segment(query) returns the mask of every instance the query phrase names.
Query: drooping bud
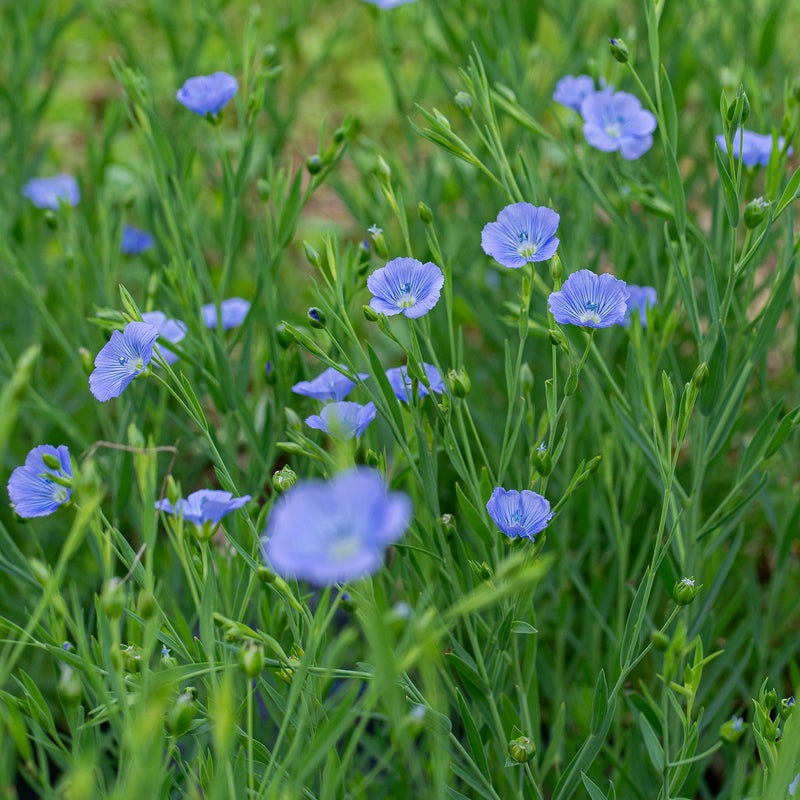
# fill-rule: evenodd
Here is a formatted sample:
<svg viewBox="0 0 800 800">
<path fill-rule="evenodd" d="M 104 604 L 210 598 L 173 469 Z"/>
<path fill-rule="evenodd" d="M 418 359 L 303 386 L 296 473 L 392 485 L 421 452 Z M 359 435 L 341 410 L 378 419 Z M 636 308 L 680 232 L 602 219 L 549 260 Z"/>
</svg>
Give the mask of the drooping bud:
<svg viewBox="0 0 800 800">
<path fill-rule="evenodd" d="M 431 209 L 424 203 L 421 200 L 418 205 L 418 214 L 422 222 L 427 225 L 431 225 L 433 221 L 433 215 Z"/>
<path fill-rule="evenodd" d="M 460 91 L 455 94 L 454 101 L 456 105 L 467 117 L 471 117 L 473 112 L 473 99 L 471 95 L 462 91 Z"/>
<path fill-rule="evenodd" d="M 365 317 L 368 321 L 373 322 L 377 322 L 380 316 L 380 313 L 369 305 L 364 304 L 362 308 Z"/>
<path fill-rule="evenodd" d="M 289 490 L 297 481 L 297 475 L 287 464 L 282 468 L 272 474 L 272 484 L 274 489 L 278 494 L 282 494 Z"/>
<path fill-rule="evenodd" d="M 325 329 L 327 322 L 325 314 L 317 307 L 310 307 L 307 313 L 307 317 L 310 325 L 316 329 Z"/>
<path fill-rule="evenodd" d="M 548 335 L 551 345 L 561 347 L 565 342 L 564 336 L 562 332 L 558 330 L 554 329 L 548 329 Z"/>
<path fill-rule="evenodd" d="M 748 228 L 753 229 L 757 227 L 768 216 L 770 203 L 761 196 L 750 201 L 747 205 L 744 212 L 744 218 L 745 224 Z"/>
<path fill-rule="evenodd" d="M 629 59 L 629 51 L 627 46 L 621 38 L 609 38 L 609 46 L 612 56 L 620 63 L 627 63 Z"/>
<path fill-rule="evenodd" d="M 693 577 L 686 577 L 676 582 L 673 589 L 673 597 L 680 606 L 687 605 L 693 601 L 699 591 L 700 587 L 695 585 L 695 581 Z"/>
<path fill-rule="evenodd" d="M 306 257 L 310 264 L 318 268 L 321 268 L 321 257 L 318 251 L 308 242 L 304 240 L 303 244 Z"/>
</svg>

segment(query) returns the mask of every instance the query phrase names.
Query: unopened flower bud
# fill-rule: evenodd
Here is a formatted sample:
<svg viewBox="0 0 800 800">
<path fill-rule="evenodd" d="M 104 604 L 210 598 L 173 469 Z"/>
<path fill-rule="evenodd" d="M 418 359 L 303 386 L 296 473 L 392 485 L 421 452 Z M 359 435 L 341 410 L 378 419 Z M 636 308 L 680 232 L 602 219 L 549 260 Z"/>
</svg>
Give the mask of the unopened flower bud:
<svg viewBox="0 0 800 800">
<path fill-rule="evenodd" d="M 275 331 L 278 342 L 284 349 L 288 348 L 293 342 L 294 340 L 283 321 L 276 326 Z"/>
<path fill-rule="evenodd" d="M 265 662 L 263 646 L 257 645 L 252 641 L 248 641 L 239 651 L 239 655 L 240 665 L 246 677 L 250 680 L 254 679 L 262 672 Z"/>
<path fill-rule="evenodd" d="M 552 458 L 543 445 L 531 452 L 530 460 L 533 467 L 543 478 L 549 475 L 552 469 Z"/>
<path fill-rule="evenodd" d="M 750 201 L 745 208 L 744 215 L 745 224 L 748 228 L 753 229 L 757 227 L 768 216 L 770 203 L 761 196 Z"/>
<path fill-rule="evenodd" d="M 453 536 L 456 531 L 456 526 L 455 519 L 452 514 L 446 513 L 441 516 L 440 521 L 441 524 L 446 537 L 449 538 Z"/>
<path fill-rule="evenodd" d="M 520 736 L 509 741 L 508 746 L 508 752 L 510 757 L 515 761 L 519 763 L 526 763 L 532 759 L 536 751 L 536 747 L 533 741 L 526 736 Z"/>
<path fill-rule="evenodd" d="M 365 462 L 370 466 L 377 467 L 380 463 L 380 456 L 377 452 L 370 448 L 366 452 L 365 458 Z"/>
<path fill-rule="evenodd" d="M 448 380 L 450 384 L 453 395 L 460 398 L 464 398 L 469 394 L 471 386 L 471 382 L 466 370 L 462 368 L 459 372 L 453 369 L 448 371 Z"/>
<path fill-rule="evenodd" d="M 629 51 L 627 46 L 621 38 L 609 38 L 609 46 L 612 56 L 620 63 L 627 63 L 629 59 Z"/>
<path fill-rule="evenodd" d="M 707 363 L 703 361 L 695 370 L 691 379 L 692 383 L 696 389 L 701 389 L 706 383 L 708 375 L 708 370 Z"/>
<path fill-rule="evenodd" d="M 321 267 L 321 257 L 317 250 L 312 245 L 305 240 L 303 243 L 306 258 L 312 266 L 319 268 Z"/>
<path fill-rule="evenodd" d="M 323 329 L 326 327 L 327 321 L 326 317 L 323 311 L 316 307 L 312 307 L 308 309 L 307 317 L 310 325 L 316 329 Z"/>
<path fill-rule="evenodd" d="M 520 386 L 524 394 L 529 395 L 534 387 L 534 378 L 530 367 L 527 362 L 523 362 L 520 371 Z"/>
<path fill-rule="evenodd" d="M 277 54 L 277 49 L 274 44 L 266 44 L 262 49 L 261 53 L 261 57 L 262 65 L 267 65 L 271 63 L 275 58 Z"/>
<path fill-rule="evenodd" d="M 340 607 L 346 612 L 351 613 L 356 610 L 356 605 L 351 596 L 347 593 L 343 593 L 340 598 L 339 603 Z"/>
<path fill-rule="evenodd" d="M 739 124 L 742 125 L 750 115 L 750 104 L 746 93 L 741 86 L 736 98 L 729 106 L 727 110 L 727 119 L 729 123 L 733 123 L 736 119 L 737 113 L 740 110 Z"/>
<path fill-rule="evenodd" d="M 598 468 L 602 459 L 602 455 L 597 455 L 588 462 L 585 466 L 584 470 L 584 474 L 590 475 L 594 473 Z"/>
<path fill-rule="evenodd" d="M 368 321 L 373 322 L 377 322 L 380 316 L 380 313 L 369 305 L 363 305 L 362 309 L 365 317 Z"/>
<path fill-rule="evenodd" d="M 655 649 L 664 652 L 667 650 L 670 644 L 670 638 L 660 630 L 653 630 L 651 633 L 651 641 Z"/>
<path fill-rule="evenodd" d="M 270 584 L 274 582 L 277 576 L 275 572 L 271 569 L 261 564 L 257 569 L 256 573 L 258 578 L 264 583 Z"/>
<path fill-rule="evenodd" d="M 793 696 L 789 696 L 788 698 L 782 698 L 780 705 L 780 717 L 783 722 L 793 713 L 795 705 L 795 700 Z"/>
<path fill-rule="evenodd" d="M 297 413 L 293 409 L 286 407 L 284 410 L 286 421 L 287 429 L 298 431 L 303 431 L 303 422 Z"/>
<path fill-rule="evenodd" d="M 719 731 L 719 736 L 723 741 L 734 744 L 740 740 L 744 734 L 748 726 L 741 717 L 733 715 L 731 719 L 722 724 Z"/>
<path fill-rule="evenodd" d="M 141 667 L 142 658 L 140 650 L 137 646 L 129 643 L 128 645 L 121 645 L 121 652 L 125 671 L 129 673 L 135 673 L 140 671 Z"/>
<path fill-rule="evenodd" d="M 437 109 L 434 108 L 433 113 L 434 117 L 441 126 L 447 130 L 451 130 L 451 124 L 448 118 Z"/>
<path fill-rule="evenodd" d="M 695 581 L 693 577 L 686 577 L 676 582 L 673 589 L 673 596 L 676 602 L 680 605 L 687 605 L 692 602 L 697 595 L 700 587 L 695 585 Z"/>
<path fill-rule="evenodd" d="M 197 710 L 195 704 L 195 691 L 191 687 L 181 693 L 168 713 L 167 720 L 167 726 L 172 736 L 176 737 L 180 736 L 188 731 L 196 715 Z"/>
<path fill-rule="evenodd" d="M 282 494 L 289 490 L 297 481 L 297 475 L 287 464 L 282 468 L 272 474 L 272 484 L 274 489 L 278 494 Z"/>
<path fill-rule="evenodd" d="M 548 329 L 548 335 L 551 345 L 561 347 L 565 341 L 563 333 L 561 331 L 554 329 Z"/>
<path fill-rule="evenodd" d="M 433 221 L 433 217 L 431 209 L 424 203 L 421 200 L 418 205 L 418 214 L 422 222 L 427 225 L 431 225 Z"/>
<path fill-rule="evenodd" d="M 489 580 L 492 576 L 492 570 L 485 561 L 481 562 L 470 560 L 469 563 L 474 573 L 482 580 Z"/>
<path fill-rule="evenodd" d="M 57 688 L 59 697 L 64 705 L 69 706 L 75 706 L 79 704 L 82 696 L 82 687 L 80 679 L 73 668 L 69 666 L 64 666 L 61 672 Z"/>
<path fill-rule="evenodd" d="M 764 705 L 767 710 L 770 711 L 777 705 L 778 699 L 776 690 L 773 688 L 765 692 L 764 697 Z"/>
<path fill-rule="evenodd" d="M 47 585 L 50 579 L 51 575 L 50 569 L 48 565 L 36 558 L 28 559 L 30 568 L 35 578 L 43 587 Z"/>
<path fill-rule="evenodd" d="M 113 577 L 104 584 L 101 596 L 101 606 L 110 619 L 115 620 L 121 616 L 126 604 L 126 593 L 125 586 L 121 579 L 117 577 Z"/>
<path fill-rule="evenodd" d="M 318 154 L 310 155 L 306 160 L 306 168 L 311 175 L 315 175 L 319 173 L 323 166 L 322 160 Z"/>
<path fill-rule="evenodd" d="M 156 608 L 156 602 L 153 595 L 150 591 L 144 590 L 139 593 L 137 604 L 137 613 L 145 620 L 149 620 L 155 612 Z"/>
<path fill-rule="evenodd" d="M 462 91 L 458 91 L 455 96 L 454 99 L 456 105 L 467 117 L 471 117 L 473 112 L 473 99 L 471 95 Z"/>
<path fill-rule="evenodd" d="M 387 182 L 391 179 L 392 171 L 391 169 L 383 157 L 379 155 L 377 160 L 376 173 L 379 179 L 383 182 Z"/>
</svg>

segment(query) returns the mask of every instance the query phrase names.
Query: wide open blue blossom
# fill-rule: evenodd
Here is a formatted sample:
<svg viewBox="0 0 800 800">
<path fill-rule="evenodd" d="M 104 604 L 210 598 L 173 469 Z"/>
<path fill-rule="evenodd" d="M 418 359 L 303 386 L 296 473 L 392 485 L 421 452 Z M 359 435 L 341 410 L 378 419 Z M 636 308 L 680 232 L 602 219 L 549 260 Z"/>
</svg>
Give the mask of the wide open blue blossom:
<svg viewBox="0 0 800 800">
<path fill-rule="evenodd" d="M 165 313 L 160 311 L 151 311 L 142 313 L 143 321 L 157 328 L 159 338 L 175 345 L 186 336 L 187 326 L 182 320 L 167 318 Z M 170 366 L 178 360 L 178 354 L 167 348 L 155 346 L 155 355 L 159 356 Z"/>
<path fill-rule="evenodd" d="M 272 511 L 263 547 L 267 562 L 285 578 L 303 579 L 320 586 L 358 579 L 375 572 L 382 566 L 384 548 L 398 540 L 406 531 L 412 516 L 411 502 L 404 493 L 388 491 L 383 478 L 376 470 L 362 467 L 341 473 L 328 482 L 313 480 L 298 483 L 277 501 Z"/>
<path fill-rule="evenodd" d="M 347 401 L 329 403 L 323 408 L 319 415 L 313 415 L 306 418 L 305 422 L 309 427 L 324 431 L 334 438 L 342 440 L 351 438 L 354 436 L 358 439 L 376 416 L 376 407 L 371 401 L 365 405 Z"/>
<path fill-rule="evenodd" d="M 585 268 L 571 274 L 564 283 L 560 291 L 552 292 L 549 297 L 549 307 L 556 321 L 562 324 L 570 324 L 595 328 L 609 327 L 623 322 L 627 311 L 627 303 L 629 295 L 625 282 L 607 273 L 599 275 Z"/>
<path fill-rule="evenodd" d="M 34 448 L 28 453 L 24 466 L 16 467 L 6 485 L 13 509 L 20 517 L 29 518 L 49 515 L 70 498 L 72 491 L 71 487 L 58 482 L 54 478 L 67 482 L 72 480 L 73 475 L 69 451 L 66 446 L 41 445 Z M 45 454 L 58 461 L 60 468 L 47 465 L 43 458 Z"/>
<path fill-rule="evenodd" d="M 341 401 L 348 395 L 355 385 L 353 381 L 333 368 L 328 368 L 311 381 L 301 381 L 292 386 L 292 392 L 324 401 Z M 370 375 L 358 373 L 358 377 L 362 380 L 366 380 Z"/>
<path fill-rule="evenodd" d="M 22 194 L 29 199 L 37 208 L 58 211 L 61 202 L 70 206 L 76 206 L 81 201 L 81 192 L 77 181 L 73 176 L 66 174 L 61 174 L 48 178 L 34 178 L 28 181 L 22 188 Z"/>
<path fill-rule="evenodd" d="M 411 402 L 411 396 L 412 379 L 408 374 L 406 365 L 386 370 L 386 376 L 397 398 L 404 402 Z M 446 393 L 446 388 L 443 380 L 436 366 L 423 362 L 426 376 L 430 385 L 430 390 L 437 394 Z M 418 388 L 418 394 L 420 398 L 429 394 L 429 390 L 419 381 Z"/>
<path fill-rule="evenodd" d="M 231 75 L 224 72 L 216 72 L 210 75 L 189 78 L 177 92 L 177 100 L 190 110 L 199 115 L 204 117 L 208 114 L 215 115 L 233 98 L 238 91 L 238 81 Z"/>
<path fill-rule="evenodd" d="M 604 152 L 619 151 L 625 160 L 636 160 L 654 144 L 652 134 L 656 127 L 656 118 L 651 112 L 643 109 L 639 100 L 634 95 L 624 92 L 613 92 L 609 88 L 594 93 L 584 98 L 580 110 L 584 119 L 583 134 L 590 145 Z"/>
<path fill-rule="evenodd" d="M 369 276 L 366 284 L 374 296 L 370 303 L 370 307 L 388 316 L 402 314 L 409 318 L 419 318 L 432 309 L 439 300 L 441 289 L 444 283 L 444 277 L 440 268 L 431 262 L 422 263 L 414 258 L 395 258 Z"/>
<path fill-rule="evenodd" d="M 182 498 L 178 499 L 174 505 L 166 498 L 155 503 L 155 508 L 176 517 L 182 517 L 184 521 L 194 525 L 200 538 L 205 541 L 210 538 L 224 516 L 233 511 L 240 508 L 251 500 L 251 495 L 246 495 L 236 498 L 230 492 L 221 490 L 204 490 L 193 491 L 186 499 Z"/>
<path fill-rule="evenodd" d="M 152 357 L 153 347 L 159 334 L 156 326 L 143 322 L 136 321 L 127 324 L 123 331 L 114 331 L 110 339 L 97 355 L 94 362 L 95 368 L 89 379 L 91 392 L 98 401 L 105 402 L 120 395 L 124 390 L 148 365 Z"/>
<path fill-rule="evenodd" d="M 220 305 L 222 324 L 223 330 L 228 330 L 234 327 L 241 325 L 250 310 L 250 303 L 242 298 L 237 297 L 233 297 L 222 301 Z M 203 306 L 201 310 L 205 325 L 209 328 L 213 328 L 217 327 L 217 312 L 215 303 L 210 303 Z"/>
<path fill-rule="evenodd" d="M 647 312 L 649 308 L 657 305 L 657 294 L 655 288 L 647 286 L 640 286 L 628 283 L 626 284 L 629 295 L 627 302 L 627 310 L 622 324 L 627 327 L 631 323 L 632 317 L 632 312 L 637 311 L 641 322 L 642 327 L 647 327 Z"/>
<path fill-rule="evenodd" d="M 767 166 L 771 155 L 773 144 L 772 134 L 759 134 L 753 131 L 741 128 L 736 130 L 731 142 L 733 155 L 738 159 L 741 151 L 741 159 L 743 164 L 748 167 L 759 166 Z M 723 151 L 727 153 L 727 147 L 724 135 L 717 135 L 715 140 Z M 785 141 L 783 137 L 777 137 L 778 148 L 782 149 Z M 793 153 L 793 148 L 789 146 L 788 154 Z"/>
<path fill-rule="evenodd" d="M 547 207 L 536 207 L 529 203 L 522 202 L 509 205 L 498 213 L 497 221 L 488 223 L 484 226 L 481 236 L 481 245 L 484 251 L 502 265 L 509 268 L 520 268 L 527 263 L 547 260 L 554 255 L 559 244 L 559 239 L 554 235 L 558 226 L 560 218 L 559 214 Z"/>
<path fill-rule="evenodd" d="M 581 75 L 577 76 L 567 75 L 558 81 L 552 96 L 554 101 L 569 108 L 579 112 L 584 98 L 595 91 L 595 86 L 593 78 L 588 75 Z"/>
<path fill-rule="evenodd" d="M 148 232 L 130 225 L 124 225 L 122 232 L 120 248 L 121 253 L 128 255 L 135 255 L 140 254 L 152 248 L 155 243 L 154 237 Z"/>
<path fill-rule="evenodd" d="M 501 487 L 496 487 L 487 503 L 487 510 L 491 518 L 506 535 L 513 539 L 519 537 L 534 539 L 535 535 L 544 529 L 554 514 L 550 511 L 549 501 L 537 493 L 527 489 L 521 492 L 514 490 L 507 491 Z"/>
</svg>

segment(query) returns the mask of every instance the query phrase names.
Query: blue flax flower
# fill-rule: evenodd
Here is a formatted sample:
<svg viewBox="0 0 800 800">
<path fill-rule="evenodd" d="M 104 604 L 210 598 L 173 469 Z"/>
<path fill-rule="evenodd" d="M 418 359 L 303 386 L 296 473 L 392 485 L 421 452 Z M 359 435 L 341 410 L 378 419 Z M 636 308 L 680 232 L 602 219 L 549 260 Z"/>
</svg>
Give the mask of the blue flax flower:
<svg viewBox="0 0 800 800">
<path fill-rule="evenodd" d="M 91 392 L 98 401 L 105 402 L 120 395 L 124 390 L 148 365 L 152 357 L 153 347 L 158 335 L 158 329 L 153 325 L 143 322 L 136 321 L 127 324 L 123 331 L 114 331 L 110 339 L 97 355 L 94 362 L 95 368 L 89 379 Z"/>
<path fill-rule="evenodd" d="M 588 143 L 599 150 L 607 152 L 619 151 L 625 160 L 636 160 L 654 144 L 652 134 L 656 127 L 656 118 L 651 112 L 643 109 L 639 100 L 634 95 L 624 92 L 614 92 L 608 89 L 594 93 L 584 98 L 580 110 L 584 119 L 583 132 Z"/>
<path fill-rule="evenodd" d="M 486 224 L 481 232 L 481 244 L 485 253 L 507 268 L 520 268 L 527 263 L 547 260 L 553 256 L 559 244 L 559 239 L 554 236 L 561 216 L 547 207 L 536 207 L 529 203 L 522 202 L 509 205 L 498 213 L 497 221 Z"/>
<path fill-rule="evenodd" d="M 585 269 L 571 274 L 560 289 L 549 295 L 549 307 L 556 321 L 562 324 L 570 324 L 595 328 L 603 328 L 622 323 L 625 317 L 629 293 L 624 282 L 607 273 L 599 275 Z"/>
<path fill-rule="evenodd" d="M 788 789 L 789 796 L 794 797 L 796 794 L 798 787 L 800 783 L 800 773 L 798 773 L 790 783 Z"/>
<path fill-rule="evenodd" d="M 69 449 L 63 445 L 56 447 L 49 445 L 41 445 L 34 448 L 28 453 L 24 466 L 18 467 L 14 470 L 8 482 L 7 487 L 12 506 L 20 517 L 29 518 L 50 515 L 71 497 L 72 488 L 63 484 L 70 482 L 73 476 Z M 45 463 L 44 455 L 49 456 L 50 464 Z M 55 467 L 56 461 L 60 467 Z"/>
<path fill-rule="evenodd" d="M 210 75 L 189 78 L 177 92 L 177 100 L 190 110 L 199 115 L 204 117 L 208 114 L 215 115 L 234 97 L 238 90 L 238 81 L 231 75 L 224 72 L 216 72 Z"/>
<path fill-rule="evenodd" d="M 503 487 L 496 487 L 486 505 L 489 514 L 492 519 L 505 534 L 511 538 L 524 537 L 534 540 L 535 535 L 544 529 L 554 514 L 550 511 L 550 504 L 544 497 L 530 490 L 521 491 L 513 490 L 506 491 Z"/>
<path fill-rule="evenodd" d="M 397 258 L 390 261 L 383 267 L 373 272 L 367 279 L 367 286 L 374 296 L 370 303 L 370 307 L 388 316 L 402 314 L 409 318 L 419 318 L 432 309 L 438 301 L 444 281 L 444 277 L 440 268 L 431 262 L 424 263 L 412 258 Z"/>
<path fill-rule="evenodd" d="M 174 505 L 166 498 L 155 503 L 155 508 L 176 517 L 182 516 L 184 521 L 194 524 L 200 538 L 206 540 L 210 538 L 224 516 L 233 511 L 240 508 L 252 499 L 250 495 L 234 498 L 230 492 L 221 490 L 199 490 L 190 494 L 187 499 L 179 498 Z"/>
<path fill-rule="evenodd" d="M 236 296 L 222 301 L 220 305 L 222 324 L 223 330 L 228 330 L 234 327 L 241 325 L 250 310 L 250 302 Z M 209 328 L 213 328 L 217 327 L 217 310 L 214 302 L 203 306 L 201 310 L 205 325 Z"/>
<path fill-rule="evenodd" d="M 309 427 L 324 431 L 334 438 L 342 440 L 351 438 L 354 436 L 358 439 L 376 416 L 376 407 L 371 401 L 365 405 L 347 401 L 341 402 L 328 403 L 322 410 L 320 414 L 307 417 L 305 421 Z"/>
<path fill-rule="evenodd" d="M 66 174 L 60 174 L 53 177 L 45 178 L 35 178 L 28 181 L 22 188 L 22 194 L 29 199 L 37 208 L 57 211 L 61 203 L 71 206 L 77 205 L 81 199 L 81 192 L 77 181 L 73 176 Z"/>
<path fill-rule="evenodd" d="M 416 1 L 417 0 L 364 0 L 384 10 L 392 9 L 396 7 Z"/>
<path fill-rule="evenodd" d="M 292 392 L 324 401 L 341 401 L 348 395 L 355 385 L 353 381 L 333 368 L 328 368 L 311 381 L 301 381 L 292 386 Z M 368 374 L 358 373 L 358 377 L 362 380 L 369 378 Z"/>
<path fill-rule="evenodd" d="M 773 139 L 771 134 L 759 134 L 747 129 L 737 129 L 731 141 L 733 156 L 738 159 L 741 151 L 742 162 L 746 167 L 761 166 L 766 166 L 769 161 L 773 146 Z M 723 151 L 727 153 L 727 147 L 724 135 L 717 135 L 715 140 Z M 782 149 L 784 145 L 784 137 L 777 137 L 778 148 Z M 791 154 L 794 150 L 790 147 L 787 152 Z"/>
<path fill-rule="evenodd" d="M 410 499 L 401 492 L 389 492 L 381 475 L 374 469 L 357 468 L 338 475 L 329 482 L 314 480 L 298 483 L 276 502 L 271 515 L 264 544 L 264 552 L 267 560 L 278 573 L 287 578 L 304 579 L 316 585 L 324 586 L 361 578 L 378 570 L 382 564 L 384 548 L 398 540 L 406 531 L 412 515 Z"/>
<path fill-rule="evenodd" d="M 595 91 L 594 79 L 588 75 L 581 75 L 577 76 L 567 75 L 558 81 L 552 97 L 554 101 L 569 108 L 579 112 L 584 98 Z"/>
<path fill-rule="evenodd" d="M 386 370 L 386 376 L 397 398 L 404 402 L 411 402 L 411 395 L 412 379 L 408 374 L 406 365 Z M 423 367 L 430 386 L 430 390 L 440 394 L 447 391 L 442 378 L 436 366 L 423 362 Z M 420 382 L 418 386 L 418 394 L 420 398 L 429 394 L 429 390 Z"/>
<path fill-rule="evenodd" d="M 131 255 L 138 255 L 152 248 L 155 243 L 154 237 L 148 232 L 130 225 L 124 225 L 122 232 L 120 250 L 122 254 Z"/>
<path fill-rule="evenodd" d="M 174 344 L 180 342 L 186 335 L 187 327 L 183 321 L 166 317 L 165 313 L 160 311 L 150 311 L 142 314 L 143 321 L 155 327 L 160 338 Z M 170 366 L 178 360 L 178 354 L 169 349 L 155 346 L 155 354 L 159 356 Z"/>
<path fill-rule="evenodd" d="M 626 327 L 631 323 L 632 317 L 632 312 L 637 311 L 641 322 L 642 327 L 647 327 L 647 310 L 652 307 L 657 305 L 657 294 L 655 288 L 647 286 L 640 286 L 632 284 L 626 284 L 629 295 L 627 302 L 627 310 L 622 324 Z"/>
</svg>

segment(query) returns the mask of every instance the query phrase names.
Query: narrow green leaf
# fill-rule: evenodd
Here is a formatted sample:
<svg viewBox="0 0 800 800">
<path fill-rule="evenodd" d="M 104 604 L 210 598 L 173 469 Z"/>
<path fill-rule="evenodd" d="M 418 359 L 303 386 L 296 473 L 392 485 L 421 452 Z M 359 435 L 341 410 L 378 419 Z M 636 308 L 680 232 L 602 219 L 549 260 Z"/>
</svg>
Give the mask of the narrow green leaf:
<svg viewBox="0 0 800 800">
<path fill-rule="evenodd" d="M 639 725 L 645 745 L 647 749 L 650 760 L 657 772 L 661 773 L 664 768 L 664 750 L 655 732 L 646 717 L 642 713 L 639 716 Z"/>
<path fill-rule="evenodd" d="M 726 212 L 730 226 L 736 228 L 739 223 L 740 210 L 738 194 L 732 178 L 725 163 L 727 156 L 715 141 L 714 148 L 714 158 L 721 181 Z"/>
<path fill-rule="evenodd" d="M 591 734 L 597 734 L 599 731 L 606 713 L 608 705 L 608 688 L 604 670 L 601 669 L 597 679 L 594 691 L 592 704 L 591 729 Z"/>
<path fill-rule="evenodd" d="M 700 392 L 700 410 L 706 417 L 715 409 L 722 395 L 725 386 L 727 355 L 727 339 L 723 328 L 718 326 L 717 338 L 708 363 L 709 372 L 707 382 Z"/>
<path fill-rule="evenodd" d="M 484 747 L 476 724 L 469 709 L 460 689 L 456 689 L 457 697 L 460 713 L 465 729 L 471 752 L 476 765 L 481 772 L 487 779 L 490 778 L 490 771 Z"/>
<path fill-rule="evenodd" d="M 649 565 L 645 570 L 631 606 L 626 623 L 620 648 L 620 665 L 623 670 L 631 659 L 633 652 L 637 645 L 641 630 L 641 625 L 644 614 L 647 597 L 647 588 L 650 569 Z"/>
<path fill-rule="evenodd" d="M 584 785 L 591 799 L 592 800 L 607 800 L 606 796 L 602 791 L 586 774 L 582 772 L 581 777 Z"/>
<path fill-rule="evenodd" d="M 677 151 L 678 119 L 676 104 L 672 87 L 670 81 L 663 64 L 660 65 L 660 72 L 661 88 L 665 133 L 674 155 Z"/>
<path fill-rule="evenodd" d="M 537 629 L 528 623 L 522 620 L 514 620 L 511 626 L 511 632 L 516 634 L 533 635 L 538 633 Z"/>
</svg>

